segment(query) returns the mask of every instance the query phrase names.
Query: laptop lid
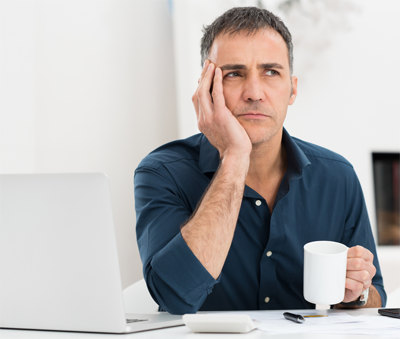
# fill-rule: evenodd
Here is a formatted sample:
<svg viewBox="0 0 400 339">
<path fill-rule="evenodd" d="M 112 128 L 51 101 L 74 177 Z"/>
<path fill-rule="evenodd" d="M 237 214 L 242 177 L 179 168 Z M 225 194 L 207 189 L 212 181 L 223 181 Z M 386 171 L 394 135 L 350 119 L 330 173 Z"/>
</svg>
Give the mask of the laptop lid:
<svg viewBox="0 0 400 339">
<path fill-rule="evenodd" d="M 17 174 L 0 176 L 0 327 L 9 328 L 118 333 L 124 332 L 127 326 L 125 316 L 117 250 L 112 214 L 108 178 L 103 174 Z M 145 324 L 140 324 L 141 331 L 146 329 Z M 154 324 L 149 328 L 158 328 Z"/>
</svg>

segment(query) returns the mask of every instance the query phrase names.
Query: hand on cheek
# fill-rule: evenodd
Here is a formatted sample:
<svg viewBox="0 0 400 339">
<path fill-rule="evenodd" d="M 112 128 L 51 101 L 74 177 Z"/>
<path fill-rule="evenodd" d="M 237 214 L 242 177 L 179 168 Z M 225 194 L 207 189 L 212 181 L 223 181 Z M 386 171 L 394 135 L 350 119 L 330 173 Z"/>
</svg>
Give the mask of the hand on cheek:
<svg viewBox="0 0 400 339">
<path fill-rule="evenodd" d="M 365 290 L 371 286 L 372 279 L 376 272 L 376 269 L 373 264 L 373 254 L 367 249 L 361 246 L 356 246 L 348 249 L 347 260 L 347 265 L 345 289 L 345 296 L 343 302 L 350 302 L 356 300 L 361 294 Z"/>
<path fill-rule="evenodd" d="M 245 130 L 244 129 L 226 106 L 223 91 L 223 76 L 220 68 L 216 68 L 214 64 L 206 60 L 199 82 L 197 89 L 192 99 L 196 113 L 199 130 L 205 135 L 214 147 L 218 149 L 222 158 L 228 154 L 234 154 L 242 156 L 248 156 L 252 149 L 252 144 Z"/>
</svg>

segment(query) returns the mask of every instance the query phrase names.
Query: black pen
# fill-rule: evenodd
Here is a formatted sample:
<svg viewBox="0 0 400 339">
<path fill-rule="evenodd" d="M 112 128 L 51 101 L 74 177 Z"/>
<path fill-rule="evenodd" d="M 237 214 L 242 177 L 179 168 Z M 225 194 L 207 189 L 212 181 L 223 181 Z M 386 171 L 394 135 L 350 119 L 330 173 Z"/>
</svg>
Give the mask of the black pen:
<svg viewBox="0 0 400 339">
<path fill-rule="evenodd" d="M 305 319 L 300 315 L 287 312 L 286 312 L 282 314 L 284 315 L 284 317 L 288 320 L 298 323 L 304 323 Z"/>
</svg>

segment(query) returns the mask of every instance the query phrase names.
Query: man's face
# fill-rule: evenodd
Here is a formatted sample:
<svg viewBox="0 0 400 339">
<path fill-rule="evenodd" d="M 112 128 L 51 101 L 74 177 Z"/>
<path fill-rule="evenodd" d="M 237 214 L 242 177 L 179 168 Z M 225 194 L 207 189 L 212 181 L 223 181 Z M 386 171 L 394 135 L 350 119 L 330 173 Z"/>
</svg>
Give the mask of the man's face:
<svg viewBox="0 0 400 339">
<path fill-rule="evenodd" d="M 280 137 L 287 110 L 288 106 L 294 103 L 297 92 L 297 78 L 293 76 L 291 82 L 287 47 L 282 37 L 275 31 L 269 29 L 259 31 L 248 36 L 246 32 L 233 35 L 225 34 L 217 36 L 212 45 L 209 56 L 209 60 L 222 70 L 223 80 L 223 90 L 226 106 L 238 120 L 244 128 L 249 136 L 253 146 L 258 145 L 270 140 L 275 136 Z"/>
</svg>

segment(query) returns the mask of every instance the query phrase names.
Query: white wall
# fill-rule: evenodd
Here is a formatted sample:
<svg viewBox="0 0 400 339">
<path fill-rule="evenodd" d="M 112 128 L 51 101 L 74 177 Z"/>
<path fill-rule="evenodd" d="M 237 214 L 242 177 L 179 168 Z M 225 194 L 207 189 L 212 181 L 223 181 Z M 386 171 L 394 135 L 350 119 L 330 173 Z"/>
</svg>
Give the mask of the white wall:
<svg viewBox="0 0 400 339">
<path fill-rule="evenodd" d="M 105 172 L 109 176 L 121 268 L 122 282 L 124 287 L 141 278 L 141 265 L 136 244 L 133 190 L 133 172 L 142 158 L 159 145 L 177 138 L 171 18 L 168 0 L 127 1 L 111 0 L 99 0 L 7 1 L 1 0 L 1 126 L 0 147 L 1 173 L 76 172 Z"/>
<path fill-rule="evenodd" d="M 304 82 L 299 78 L 299 94 L 295 104 L 290 109 L 285 125 L 292 135 L 323 146 L 343 155 L 353 164 L 362 186 L 373 231 L 376 237 L 376 223 L 372 163 L 372 152 L 400 152 L 400 105 L 398 99 L 400 71 L 398 64 L 400 33 L 400 27 L 397 15 L 400 11 L 400 2 L 393 0 L 378 1 L 357 1 L 359 10 L 351 23 L 352 29 L 345 34 L 338 34 L 332 44 L 321 56 L 305 76 Z M 389 248 L 386 246 L 378 249 L 379 256 L 386 289 L 389 293 L 400 287 L 400 259 L 398 247 Z"/>
<path fill-rule="evenodd" d="M 34 170 L 35 158 L 35 57 L 35 19 L 34 15 L 36 6 L 34 2 L 16 3 L 1 1 L 0 16 L 1 51 L 0 98 L 1 102 L 0 121 L 0 159 L 1 173 L 30 172 Z"/>
<path fill-rule="evenodd" d="M 372 165 L 372 151 L 400 152 L 400 107 L 398 99 L 400 71 L 398 64 L 400 33 L 400 27 L 396 13 L 400 13 L 400 2 L 386 0 L 381 2 L 371 1 L 359 1 L 360 11 L 352 23 L 352 30 L 337 37 L 328 50 L 324 52 L 321 59 L 316 56 L 315 68 L 310 69 L 305 80 L 299 79 L 299 93 L 295 104 L 290 108 L 285 126 L 293 135 L 328 148 L 345 156 L 353 165 L 361 181 L 374 233 L 376 229 Z"/>
</svg>

